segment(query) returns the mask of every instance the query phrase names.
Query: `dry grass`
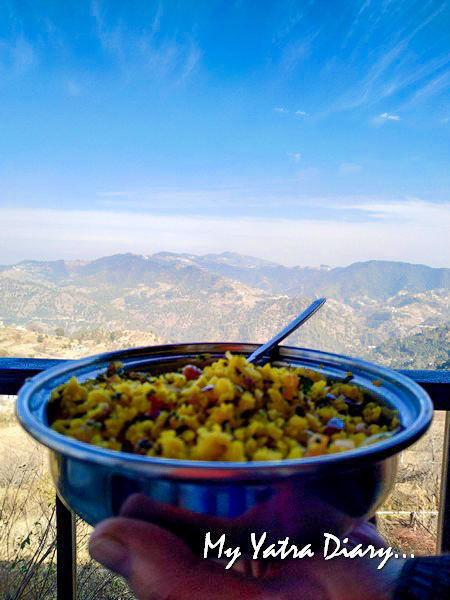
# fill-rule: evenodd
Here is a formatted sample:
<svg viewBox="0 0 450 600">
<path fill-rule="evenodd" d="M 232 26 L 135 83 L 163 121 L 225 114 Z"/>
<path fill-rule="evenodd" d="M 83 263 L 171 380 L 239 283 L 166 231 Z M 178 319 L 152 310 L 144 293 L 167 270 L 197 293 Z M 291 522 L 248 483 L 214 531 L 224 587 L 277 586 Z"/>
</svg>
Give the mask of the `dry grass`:
<svg viewBox="0 0 450 600">
<path fill-rule="evenodd" d="M 87 331 L 80 335 L 76 334 L 72 336 L 59 336 L 48 333 L 30 330 L 12 325 L 6 326 L 2 325 L 0 329 L 0 357 L 21 357 L 75 359 L 99 353 L 140 346 L 148 346 L 166 343 L 164 339 L 149 332 L 126 330 L 119 332 L 115 335 L 105 331 L 95 330 L 91 332 Z"/>
<path fill-rule="evenodd" d="M 387 515 L 379 519 L 378 524 L 378 528 L 380 532 L 387 541 L 389 546 L 400 552 L 408 554 L 412 553 L 416 556 L 428 556 L 434 554 L 436 550 L 436 522 L 425 524 L 421 518 L 415 517 L 414 518 Z"/>
<path fill-rule="evenodd" d="M 56 596 L 56 547 L 55 494 L 53 485 L 48 474 L 44 449 L 25 434 L 20 427 L 15 424 L 1 428 L 0 445 L 0 585 L 0 599 L 5 600 L 54 600 Z M 79 520 L 77 527 L 77 560 L 78 564 L 77 581 L 79 600 L 130 600 L 134 598 L 123 581 L 89 559 L 87 544 L 91 531 L 89 526 Z"/>
<path fill-rule="evenodd" d="M 442 462 L 445 418 L 445 412 L 435 412 L 434 419 L 429 431 L 418 442 L 402 453 L 401 457 L 396 485 L 392 493 L 380 510 L 385 511 L 408 511 L 409 515 L 378 515 L 379 529 L 391 546 L 400 549 L 404 552 L 420 555 L 429 555 L 435 553 L 436 549 L 437 527 L 437 515 L 424 514 L 420 511 L 438 511 Z"/>
</svg>

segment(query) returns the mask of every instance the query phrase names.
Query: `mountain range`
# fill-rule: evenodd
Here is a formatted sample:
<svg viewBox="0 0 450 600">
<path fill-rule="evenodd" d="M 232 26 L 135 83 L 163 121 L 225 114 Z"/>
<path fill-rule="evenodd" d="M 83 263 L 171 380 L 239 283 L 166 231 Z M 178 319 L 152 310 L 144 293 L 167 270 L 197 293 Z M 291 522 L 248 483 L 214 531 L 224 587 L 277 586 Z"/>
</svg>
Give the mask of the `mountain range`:
<svg viewBox="0 0 450 600">
<path fill-rule="evenodd" d="M 399 354 L 398 340 L 417 335 L 427 336 L 441 327 L 439 357 L 432 354 L 433 344 L 423 345 L 432 363 L 445 358 L 445 344 L 449 342 L 446 326 L 450 321 L 450 269 L 387 261 L 358 262 L 346 267 L 332 268 L 325 265 L 314 267 L 287 267 L 273 262 L 229 252 L 201 256 L 161 252 L 153 255 L 118 254 L 89 261 L 23 261 L 17 264 L 0 266 L 0 321 L 27 326 L 38 326 L 52 332 L 59 326 L 69 336 L 78 331 L 99 328 L 109 331 L 125 329 L 152 333 L 171 342 L 204 341 L 242 341 L 263 342 L 300 313 L 313 298 L 326 295 L 328 301 L 318 314 L 290 337 L 288 343 L 374 359 L 381 357 L 386 363 Z M 392 344 L 392 357 L 388 352 Z"/>
</svg>

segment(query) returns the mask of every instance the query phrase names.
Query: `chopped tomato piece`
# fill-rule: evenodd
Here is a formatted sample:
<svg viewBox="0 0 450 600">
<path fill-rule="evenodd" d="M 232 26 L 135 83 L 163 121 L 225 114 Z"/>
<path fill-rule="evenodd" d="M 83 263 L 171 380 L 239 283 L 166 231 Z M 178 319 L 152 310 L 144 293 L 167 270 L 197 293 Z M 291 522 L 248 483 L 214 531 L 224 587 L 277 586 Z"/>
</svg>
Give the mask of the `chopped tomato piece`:
<svg viewBox="0 0 450 600">
<path fill-rule="evenodd" d="M 193 380 L 198 378 L 202 372 L 202 370 L 198 367 L 194 365 L 187 365 L 182 368 L 182 373 L 186 378 L 188 380 Z"/>
</svg>

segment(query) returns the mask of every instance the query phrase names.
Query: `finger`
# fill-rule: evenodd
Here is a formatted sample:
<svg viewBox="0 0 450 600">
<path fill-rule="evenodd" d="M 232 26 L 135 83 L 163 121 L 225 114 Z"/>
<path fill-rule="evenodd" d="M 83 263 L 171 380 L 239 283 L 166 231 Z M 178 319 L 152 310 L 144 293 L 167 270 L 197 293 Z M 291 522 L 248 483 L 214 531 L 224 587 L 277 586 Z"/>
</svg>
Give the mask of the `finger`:
<svg viewBox="0 0 450 600">
<path fill-rule="evenodd" d="M 228 545 L 240 546 L 243 554 L 251 553 L 250 540 L 250 535 L 245 533 L 249 528 L 247 522 L 255 520 L 256 507 L 237 517 L 229 518 L 205 515 L 179 507 L 170 505 L 152 500 L 140 492 L 130 496 L 120 510 L 120 516 L 128 517 L 145 521 L 152 523 L 170 531 L 187 543 L 189 547 L 199 553 L 203 553 L 206 535 L 209 531 L 215 540 L 225 533 Z"/>
<path fill-rule="evenodd" d="M 158 523 L 164 523 L 168 525 L 176 524 L 182 527 L 198 528 L 207 529 L 212 527 L 219 528 L 224 527 L 229 519 L 207 516 L 175 506 L 153 500 L 141 493 L 135 493 L 130 496 L 123 505 L 120 511 L 120 515 L 152 522 L 158 520 Z"/>
<path fill-rule="evenodd" d="M 134 494 L 127 499 L 120 512 L 121 516 L 142 520 L 159 526 L 173 533 L 184 541 L 193 549 L 198 553 L 202 552 L 204 545 L 206 532 L 211 531 L 220 531 L 226 533 L 230 528 L 230 520 L 222 519 L 218 517 L 211 517 L 199 514 L 182 508 L 161 503 L 150 499 L 143 494 Z"/>
<path fill-rule="evenodd" d="M 118 517 L 104 521 L 96 529 L 91 538 L 89 549 L 92 557 L 110 569 L 125 577 L 139 600 L 191 600 L 195 598 L 199 600 L 227 600 L 231 598 L 239 598 L 243 600 L 254 600 L 262 598 L 260 584 L 254 579 L 250 579 L 194 555 L 185 544 L 174 535 L 154 525 L 131 519 Z"/>
</svg>

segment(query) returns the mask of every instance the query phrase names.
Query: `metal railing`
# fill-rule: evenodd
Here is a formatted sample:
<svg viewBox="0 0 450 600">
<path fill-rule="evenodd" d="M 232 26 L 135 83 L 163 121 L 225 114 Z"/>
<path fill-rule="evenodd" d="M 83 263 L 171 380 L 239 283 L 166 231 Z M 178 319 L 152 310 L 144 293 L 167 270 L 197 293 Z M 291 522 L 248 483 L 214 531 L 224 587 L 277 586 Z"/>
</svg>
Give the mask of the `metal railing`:
<svg viewBox="0 0 450 600">
<path fill-rule="evenodd" d="M 400 372 L 421 385 L 429 394 L 433 402 L 434 409 L 446 411 L 444 442 L 438 525 L 437 553 L 450 553 L 450 476 L 449 472 L 450 452 L 450 371 L 435 371 L 401 370 Z M 57 600 L 74 600 L 76 593 L 76 538 L 75 515 L 56 496 L 57 557 Z M 0 358 L 0 394 L 9 395 L 15 395 L 26 380 L 44 370 L 64 361 L 58 359 Z"/>
</svg>

